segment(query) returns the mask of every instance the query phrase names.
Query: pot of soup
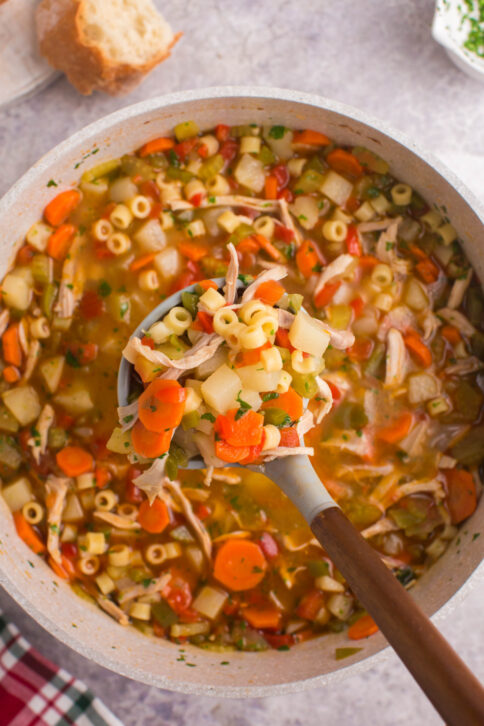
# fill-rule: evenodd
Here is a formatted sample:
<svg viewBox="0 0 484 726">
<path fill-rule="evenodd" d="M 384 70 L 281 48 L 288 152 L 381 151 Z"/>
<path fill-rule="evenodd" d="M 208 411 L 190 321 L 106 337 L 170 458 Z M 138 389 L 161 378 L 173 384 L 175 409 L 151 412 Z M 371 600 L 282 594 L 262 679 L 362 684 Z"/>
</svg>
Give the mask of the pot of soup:
<svg viewBox="0 0 484 726">
<path fill-rule="evenodd" d="M 385 641 L 290 501 L 255 465 L 299 448 L 304 399 L 310 401 L 304 441 L 314 467 L 337 503 L 428 615 L 447 612 L 477 577 L 481 560 L 484 382 L 483 214 L 476 200 L 454 176 L 412 143 L 358 112 L 321 98 L 283 90 L 224 88 L 174 94 L 128 107 L 87 127 L 51 151 L 20 179 L 0 203 L 2 266 L 0 421 L 1 519 L 0 582 L 36 621 L 77 652 L 120 674 L 166 689 L 227 697 L 266 696 L 322 684 L 367 665 L 385 648 Z M 117 372 L 123 350 L 136 327 L 166 297 L 189 286 L 178 307 L 126 347 L 137 395 L 118 411 Z M 256 296 L 217 314 L 226 301 L 210 280 L 230 275 L 232 255 L 243 287 L 264 270 L 268 273 Z M 200 452 L 208 468 L 187 469 L 190 457 Z M 271 271 L 285 267 L 283 288 Z"/>
</svg>

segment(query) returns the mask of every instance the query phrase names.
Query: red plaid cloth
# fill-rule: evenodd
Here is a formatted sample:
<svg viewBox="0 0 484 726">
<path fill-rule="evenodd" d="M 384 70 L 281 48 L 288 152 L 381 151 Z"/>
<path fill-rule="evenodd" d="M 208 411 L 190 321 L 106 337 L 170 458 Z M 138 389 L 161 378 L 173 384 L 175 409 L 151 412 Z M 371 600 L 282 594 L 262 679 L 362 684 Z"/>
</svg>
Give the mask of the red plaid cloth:
<svg viewBox="0 0 484 726">
<path fill-rule="evenodd" d="M 20 634 L 16 626 L 7 623 L 0 613 L 0 726 L 124 726 L 102 702 L 90 692 L 84 684 L 40 655 Z"/>
</svg>

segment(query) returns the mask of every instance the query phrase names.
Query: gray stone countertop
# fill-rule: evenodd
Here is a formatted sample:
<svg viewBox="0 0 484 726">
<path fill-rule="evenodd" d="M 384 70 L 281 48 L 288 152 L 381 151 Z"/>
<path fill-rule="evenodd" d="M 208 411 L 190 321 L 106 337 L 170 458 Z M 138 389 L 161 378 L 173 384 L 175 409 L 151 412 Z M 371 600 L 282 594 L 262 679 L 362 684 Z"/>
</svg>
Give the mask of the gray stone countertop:
<svg viewBox="0 0 484 726">
<path fill-rule="evenodd" d="M 40 94 L 0 112 L 0 193 L 4 192 L 36 160 L 58 142 L 90 122 L 125 105 L 167 92 L 212 85 L 270 85 L 318 93 L 354 105 L 392 124 L 421 145 L 434 150 L 484 155 L 484 87 L 459 72 L 429 35 L 434 3 L 430 0 L 279 0 L 191 0 L 190 4 L 166 0 L 158 4 L 175 29 L 185 33 L 170 59 L 156 69 L 136 91 L 124 99 L 101 96 L 82 97 L 61 77 Z M 341 726 L 401 726 L 408 724 L 431 726 L 442 723 L 394 654 L 365 672 L 327 688 L 287 696 L 235 702 L 163 692 L 119 677 L 85 660 L 49 636 L 2 591 L 0 607 L 42 653 L 85 681 L 128 726 L 139 726 L 143 724 L 259 726 L 321 726 L 326 723 Z M 484 678 L 482 588 L 474 590 L 441 626 L 443 633 L 479 677 Z"/>
</svg>

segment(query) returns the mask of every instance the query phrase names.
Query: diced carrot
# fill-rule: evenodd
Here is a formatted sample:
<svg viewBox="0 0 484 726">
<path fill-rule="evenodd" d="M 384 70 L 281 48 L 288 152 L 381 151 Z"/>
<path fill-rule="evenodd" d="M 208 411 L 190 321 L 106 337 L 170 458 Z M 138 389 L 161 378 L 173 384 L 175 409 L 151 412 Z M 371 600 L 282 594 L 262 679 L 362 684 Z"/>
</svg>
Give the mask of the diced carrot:
<svg viewBox="0 0 484 726">
<path fill-rule="evenodd" d="M 211 513 L 211 509 L 205 504 L 201 502 L 196 506 L 195 510 L 195 516 L 199 519 L 203 521 L 209 517 Z"/>
<path fill-rule="evenodd" d="M 97 359 L 98 351 L 98 345 L 94 343 L 71 343 L 64 347 L 66 351 L 70 353 L 74 360 L 74 365 L 78 364 L 82 366 L 87 365 Z"/>
<path fill-rule="evenodd" d="M 170 138 L 164 137 L 159 137 L 148 142 L 142 146 L 139 152 L 139 156 L 143 158 L 149 155 L 161 152 L 167 151 L 174 148 L 175 144 L 174 140 Z"/>
<path fill-rule="evenodd" d="M 182 241 L 178 243 L 178 248 L 181 254 L 185 257 L 195 262 L 197 262 L 203 258 L 208 254 L 209 250 L 208 246 L 203 244 L 199 242 L 191 241 Z"/>
<path fill-rule="evenodd" d="M 216 137 L 219 142 L 224 142 L 229 138 L 230 132 L 230 126 L 223 124 L 218 124 L 215 128 L 215 133 Z"/>
<path fill-rule="evenodd" d="M 274 231 L 274 237 L 282 241 L 286 244 L 290 244 L 293 240 L 295 235 L 294 230 L 291 229 L 281 224 L 276 224 Z"/>
<path fill-rule="evenodd" d="M 22 349 L 20 344 L 19 327 L 19 323 L 13 323 L 6 330 L 2 337 L 2 347 L 4 360 L 13 366 L 19 367 L 22 362 Z"/>
<path fill-rule="evenodd" d="M 62 224 L 53 232 L 48 241 L 47 248 L 47 253 L 54 259 L 58 261 L 63 261 L 67 255 L 73 239 L 76 229 L 72 224 Z"/>
<path fill-rule="evenodd" d="M 255 240 L 261 249 L 271 258 L 276 261 L 280 261 L 284 258 L 281 253 L 264 235 L 260 234 L 255 234 L 254 237 Z"/>
<path fill-rule="evenodd" d="M 108 485 L 112 478 L 112 475 L 107 467 L 101 466 L 96 466 L 95 473 L 95 479 L 96 487 L 100 489 L 104 488 Z"/>
<path fill-rule="evenodd" d="M 44 215 L 47 222 L 52 226 L 57 227 L 64 223 L 73 210 L 77 207 L 81 199 L 80 193 L 76 190 L 72 189 L 60 193 L 46 205 L 44 212 Z"/>
<path fill-rule="evenodd" d="M 300 144 L 318 146 L 325 146 L 331 143 L 330 139 L 323 133 L 308 129 L 300 132 L 294 132 L 292 144 Z"/>
<path fill-rule="evenodd" d="M 439 268 L 431 259 L 427 257 L 416 264 L 415 269 L 417 273 L 423 281 L 427 284 L 431 284 L 437 280 L 439 275 Z"/>
<path fill-rule="evenodd" d="M 351 308 L 352 306 L 354 317 L 355 319 L 359 318 L 363 312 L 365 305 L 365 304 L 362 298 L 358 296 L 358 297 L 354 298 L 350 303 Z"/>
<path fill-rule="evenodd" d="M 347 633 L 349 638 L 353 640 L 359 640 L 371 636 L 380 630 L 370 615 L 364 615 L 349 627 Z"/>
<path fill-rule="evenodd" d="M 349 152 L 340 148 L 336 148 L 327 155 L 326 160 L 330 167 L 336 171 L 350 176 L 357 177 L 363 173 L 363 168 L 357 158 Z"/>
<path fill-rule="evenodd" d="M 148 254 L 141 256 L 137 258 L 130 264 L 129 269 L 132 271 L 137 271 L 145 267 L 151 263 L 155 258 L 157 253 L 148 253 Z"/>
<path fill-rule="evenodd" d="M 324 605 L 324 595 L 319 589 L 313 589 L 304 595 L 296 609 L 296 614 L 300 617 L 311 621 L 315 619 L 321 609 Z"/>
<path fill-rule="evenodd" d="M 452 524 L 458 524 L 470 516 L 475 511 L 477 504 L 477 498 L 476 485 L 472 474 L 466 470 L 462 469 L 448 469 L 445 474 L 447 485 L 447 503 L 451 517 Z"/>
<path fill-rule="evenodd" d="M 272 603 L 272 602 L 268 601 L 263 603 L 245 608 L 241 611 L 242 617 L 253 627 L 257 629 L 271 629 L 275 630 L 280 627 L 282 616 L 278 608 Z"/>
<path fill-rule="evenodd" d="M 280 300 L 285 291 L 283 286 L 278 281 L 270 280 L 260 284 L 255 293 L 254 297 L 261 300 L 268 305 L 273 306 Z"/>
<path fill-rule="evenodd" d="M 213 289 L 217 290 L 217 285 L 213 280 L 209 279 L 205 279 L 198 282 L 197 284 L 205 291 L 209 289 Z"/>
<path fill-rule="evenodd" d="M 158 378 L 152 381 L 138 399 L 138 410 L 139 418 L 144 427 L 153 433 L 162 433 L 169 429 L 176 428 L 180 423 L 183 415 L 187 393 L 185 388 L 181 387 L 177 380 L 166 380 Z"/>
<path fill-rule="evenodd" d="M 299 394 L 291 387 L 290 387 L 287 392 L 280 394 L 277 398 L 266 401 L 262 405 L 262 409 L 277 408 L 284 410 L 289 416 L 292 421 L 296 421 L 302 416 L 304 408 L 303 405 L 303 400 Z"/>
<path fill-rule="evenodd" d="M 179 158 L 184 161 L 187 156 L 195 147 L 199 141 L 198 137 L 194 137 L 190 139 L 186 139 L 182 142 L 178 143 L 173 147 L 174 151 Z"/>
<path fill-rule="evenodd" d="M 365 270 L 372 270 L 379 262 L 378 258 L 372 255 L 362 255 L 359 259 L 359 265 Z"/>
<path fill-rule="evenodd" d="M 19 250 L 17 254 L 17 260 L 18 264 L 23 265 L 28 265 L 31 261 L 35 253 L 32 247 L 28 245 L 23 245 Z"/>
<path fill-rule="evenodd" d="M 358 362 L 368 360 L 373 350 L 374 344 L 373 340 L 369 338 L 357 338 L 352 346 L 348 350 L 348 355 L 351 360 Z"/>
<path fill-rule="evenodd" d="M 413 422 L 413 415 L 409 412 L 404 412 L 392 423 L 380 429 L 376 434 L 377 438 L 389 444 L 395 444 L 402 440 L 409 432 Z"/>
<path fill-rule="evenodd" d="M 282 649 L 285 650 L 289 648 L 297 642 L 294 634 L 280 633 L 268 633 L 264 633 L 264 638 L 269 644 L 273 648 L 278 650 Z M 302 631 L 298 631 L 298 635 L 299 633 Z"/>
<path fill-rule="evenodd" d="M 65 580 L 71 581 L 76 578 L 76 571 L 74 563 L 70 559 L 65 556 L 61 555 L 61 563 L 58 563 L 51 557 L 48 558 L 48 563 L 51 568 L 58 577 Z"/>
<path fill-rule="evenodd" d="M 156 458 L 167 452 L 170 445 L 172 434 L 172 429 L 158 433 L 150 431 L 138 420 L 135 424 L 132 430 L 132 443 L 135 450 L 138 454 L 147 458 Z"/>
<path fill-rule="evenodd" d="M 83 448 L 76 446 L 67 446 L 60 450 L 56 455 L 56 461 L 59 467 L 67 477 L 75 477 L 87 472 L 92 471 L 94 467 L 94 463 L 92 455 Z"/>
<path fill-rule="evenodd" d="M 156 497 L 151 505 L 147 499 L 143 501 L 139 508 L 137 521 L 144 530 L 152 534 L 158 534 L 162 532 L 170 522 L 170 515 L 167 506 L 164 501 Z"/>
<path fill-rule="evenodd" d="M 289 337 L 289 331 L 283 328 L 279 328 L 276 332 L 276 345 L 286 348 L 292 353 L 295 349 L 290 342 Z"/>
<path fill-rule="evenodd" d="M 280 429 L 280 434 L 281 436 L 279 446 L 284 447 L 296 447 L 300 445 L 300 440 L 299 435 L 295 427 L 285 427 Z"/>
<path fill-rule="evenodd" d="M 235 408 L 228 411 L 226 414 L 218 416 L 215 422 L 215 430 L 225 442 L 232 446 L 239 447 L 245 447 L 256 446 L 261 443 L 264 418 L 261 414 L 249 409 L 245 414 L 237 418 L 239 410 Z"/>
<path fill-rule="evenodd" d="M 238 591 L 248 590 L 256 587 L 264 577 L 267 567 L 267 563 L 260 547 L 250 540 L 239 540 L 231 539 L 224 542 L 216 554 L 213 573 L 216 579 L 231 590 Z"/>
<path fill-rule="evenodd" d="M 238 253 L 242 254 L 247 253 L 255 253 L 259 251 L 260 247 L 256 240 L 251 236 L 249 236 L 244 238 L 236 245 L 236 249 Z"/>
<path fill-rule="evenodd" d="M 451 344 L 455 345 L 459 343 L 462 338 L 459 330 L 455 326 L 449 325 L 444 325 L 440 330 L 441 336 Z"/>
<path fill-rule="evenodd" d="M 332 299 L 336 292 L 339 288 L 341 284 L 341 280 L 338 280 L 334 282 L 329 282 L 325 284 L 321 290 L 316 295 L 314 300 L 316 307 L 323 307 L 327 305 Z"/>
<path fill-rule="evenodd" d="M 21 375 L 19 369 L 15 366 L 9 365 L 11 366 L 6 366 L 3 370 L 3 376 L 4 380 L 8 383 L 14 383 L 20 380 Z"/>
<path fill-rule="evenodd" d="M 432 363 L 432 355 L 429 349 L 422 341 L 419 337 L 418 334 L 412 331 L 404 335 L 404 341 L 406 346 L 412 355 L 422 367 L 428 368 Z"/>
<path fill-rule="evenodd" d="M 235 364 L 236 368 L 254 365 L 260 361 L 262 351 L 271 348 L 272 346 L 270 342 L 266 340 L 266 343 L 258 348 L 246 350 L 238 354 Z"/>
<path fill-rule="evenodd" d="M 201 325 L 202 330 L 207 333 L 213 333 L 213 317 L 208 313 L 204 311 L 197 311 L 196 321 Z"/>
<path fill-rule="evenodd" d="M 316 244 L 310 240 L 304 240 L 298 249 L 295 257 L 297 266 L 302 275 L 306 278 L 310 277 L 316 272 L 323 261 L 323 258 Z"/>
<path fill-rule="evenodd" d="M 273 175 L 268 175 L 265 180 L 265 199 L 276 199 L 278 190 L 278 183 L 277 178 Z"/>
<path fill-rule="evenodd" d="M 348 254 L 360 257 L 362 256 L 362 248 L 360 239 L 358 233 L 357 226 L 353 224 L 348 225 L 346 241 L 347 248 Z"/>
<path fill-rule="evenodd" d="M 239 463 L 249 458 L 251 454 L 250 448 L 249 446 L 243 447 L 235 447 L 222 440 L 215 441 L 215 453 L 218 458 L 228 463 Z"/>
<path fill-rule="evenodd" d="M 93 319 L 102 315 L 105 311 L 105 305 L 104 301 L 96 291 L 92 290 L 85 290 L 79 304 L 79 311 L 82 317 L 86 319 Z"/>
<path fill-rule="evenodd" d="M 21 511 L 17 511 L 13 513 L 13 518 L 16 529 L 19 536 L 30 548 L 33 551 L 37 554 L 43 553 L 46 549 L 44 544 L 31 525 L 25 519 Z"/>
</svg>

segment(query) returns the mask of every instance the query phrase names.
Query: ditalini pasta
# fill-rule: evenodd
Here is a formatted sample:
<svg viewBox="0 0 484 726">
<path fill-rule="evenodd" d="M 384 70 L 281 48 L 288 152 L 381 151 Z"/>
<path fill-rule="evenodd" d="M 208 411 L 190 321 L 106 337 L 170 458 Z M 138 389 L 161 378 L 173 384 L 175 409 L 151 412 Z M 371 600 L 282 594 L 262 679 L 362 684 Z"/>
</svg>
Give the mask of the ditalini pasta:
<svg viewBox="0 0 484 726">
<path fill-rule="evenodd" d="M 189 642 L 215 651 L 285 649 L 313 636 L 346 629 L 350 640 L 371 635 L 376 629 L 345 581 L 317 545 L 300 514 L 261 470 L 243 468 L 284 456 L 305 453 L 342 509 L 407 588 L 441 555 L 475 508 L 480 495 L 484 456 L 484 301 L 480 285 L 459 244 L 458 232 L 441 208 L 431 208 L 409 180 L 395 179 L 387 162 L 366 148 L 342 146 L 319 131 L 252 124 L 200 130 L 195 122 L 182 122 L 169 135 L 149 140 L 140 150 L 86 169 L 77 188 L 56 188 L 58 180 L 49 181 L 53 197 L 29 231 L 1 285 L 0 470 L 3 496 L 21 539 L 62 578 L 121 624 L 178 643 Z M 191 285 L 177 306 L 136 340 L 130 333 L 161 300 Z M 133 367 L 129 405 L 116 409 L 116 373 L 123 353 Z M 186 470 L 189 458 L 202 455 L 206 470 Z M 212 278 L 226 278 L 220 290 Z"/>
</svg>

